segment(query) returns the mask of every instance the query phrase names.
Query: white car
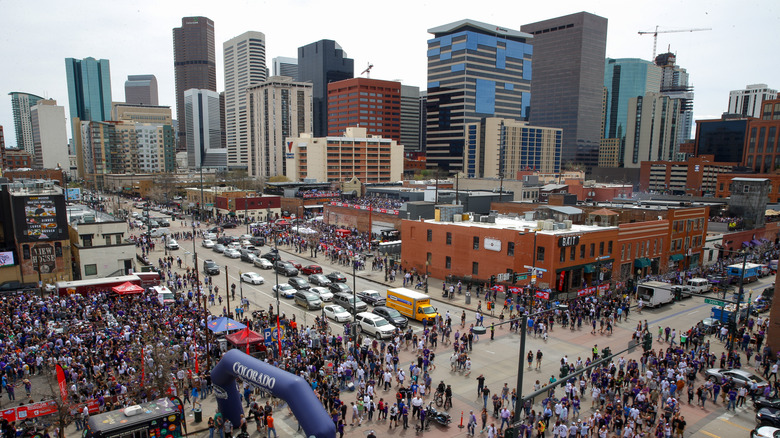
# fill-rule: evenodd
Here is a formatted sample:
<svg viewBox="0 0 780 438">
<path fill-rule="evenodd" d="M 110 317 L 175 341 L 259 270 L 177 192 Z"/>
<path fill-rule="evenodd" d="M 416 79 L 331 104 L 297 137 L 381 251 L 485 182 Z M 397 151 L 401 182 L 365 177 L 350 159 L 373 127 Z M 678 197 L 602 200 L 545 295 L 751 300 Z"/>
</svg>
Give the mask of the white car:
<svg viewBox="0 0 780 438">
<path fill-rule="evenodd" d="M 217 239 L 217 237 L 216 233 L 211 232 L 207 232 L 203 234 L 205 239 L 213 240 Z"/>
<path fill-rule="evenodd" d="M 342 322 L 351 321 L 352 315 L 348 312 L 340 305 L 328 305 L 323 307 L 323 311 L 325 316 L 338 322 Z"/>
<path fill-rule="evenodd" d="M 212 240 L 208 239 L 204 239 L 202 242 L 202 246 L 206 248 L 213 248 L 215 244 Z"/>
<path fill-rule="evenodd" d="M 238 238 L 241 240 L 248 240 L 252 238 L 253 236 L 250 234 L 243 234 Z"/>
<path fill-rule="evenodd" d="M 780 436 L 780 429 L 769 425 L 759 426 L 755 429 L 751 431 L 750 438 L 774 438 Z"/>
<path fill-rule="evenodd" d="M 240 253 L 241 252 L 236 249 L 230 248 L 226 248 L 223 254 L 228 257 L 231 258 L 240 258 Z"/>
<path fill-rule="evenodd" d="M 334 296 L 332 292 L 328 288 L 324 287 L 312 287 L 308 290 L 318 295 L 323 302 L 329 302 L 333 300 Z"/>
<path fill-rule="evenodd" d="M 265 283 L 264 282 L 264 278 L 258 274 L 254 272 L 244 272 L 246 273 L 242 273 L 240 277 L 241 281 L 257 285 Z"/>
<path fill-rule="evenodd" d="M 233 249 L 238 250 L 242 249 L 241 244 L 237 242 L 232 242 L 225 246 L 229 249 Z"/>
<path fill-rule="evenodd" d="M 272 286 L 272 291 L 277 294 L 277 287 L 280 292 L 278 295 L 285 298 L 294 298 L 297 291 L 294 287 L 286 283 L 281 284 Z"/>
<path fill-rule="evenodd" d="M 260 257 L 256 257 L 254 260 L 253 264 L 257 267 L 263 269 L 272 269 L 274 264 L 270 261 L 264 258 Z"/>
<path fill-rule="evenodd" d="M 179 249 L 179 245 L 176 241 L 175 239 L 168 239 L 166 245 L 169 250 L 177 250 Z"/>
</svg>

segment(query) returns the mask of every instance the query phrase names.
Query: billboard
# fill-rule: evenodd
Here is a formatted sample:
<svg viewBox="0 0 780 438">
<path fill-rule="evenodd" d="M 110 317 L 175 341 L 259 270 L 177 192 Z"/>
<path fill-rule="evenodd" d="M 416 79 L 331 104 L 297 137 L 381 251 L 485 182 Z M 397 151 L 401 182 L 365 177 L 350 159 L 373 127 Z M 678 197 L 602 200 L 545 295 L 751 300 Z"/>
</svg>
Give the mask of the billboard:
<svg viewBox="0 0 780 438">
<path fill-rule="evenodd" d="M 14 266 L 14 261 L 13 252 L 11 251 L 0 251 L 0 267 L 10 266 Z"/>
<path fill-rule="evenodd" d="M 18 242 L 33 242 L 63 240 L 68 239 L 66 206 L 64 195 L 47 195 L 45 196 L 16 196 L 12 197 L 16 237 Z"/>
<path fill-rule="evenodd" d="M 81 199 L 81 189 L 79 188 L 67 188 L 66 191 L 66 200 L 69 201 L 80 201 Z"/>
</svg>

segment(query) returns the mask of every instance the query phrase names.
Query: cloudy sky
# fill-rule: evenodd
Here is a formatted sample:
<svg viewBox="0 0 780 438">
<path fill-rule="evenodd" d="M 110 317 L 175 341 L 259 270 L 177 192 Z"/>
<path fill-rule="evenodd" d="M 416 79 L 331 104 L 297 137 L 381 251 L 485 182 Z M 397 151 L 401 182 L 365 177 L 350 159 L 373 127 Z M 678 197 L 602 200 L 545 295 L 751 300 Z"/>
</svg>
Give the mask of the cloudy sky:
<svg viewBox="0 0 780 438">
<path fill-rule="evenodd" d="M 780 89 L 780 58 L 775 47 L 780 39 L 780 3 L 775 0 L 662 0 L 631 2 L 621 0 L 528 2 L 513 0 L 438 0 L 354 1 L 350 0 L 150 1 L 79 0 L 73 3 L 56 0 L 0 0 L 0 59 L 4 60 L 0 83 L 4 103 L 0 104 L 0 125 L 4 126 L 7 146 L 16 146 L 9 91 L 23 91 L 55 99 L 68 110 L 64 59 L 92 57 L 110 59 L 113 101 L 124 101 L 124 82 L 128 74 L 155 74 L 158 80 L 160 104 L 175 108 L 172 29 L 181 25 L 182 16 L 205 16 L 215 21 L 218 87 L 223 87 L 222 42 L 251 29 L 265 33 L 267 64 L 276 56 L 297 56 L 297 47 L 322 39 L 336 40 L 355 61 L 356 76 L 371 62 L 374 66 L 371 78 L 393 80 L 424 88 L 426 83 L 426 45 L 428 28 L 467 18 L 517 30 L 523 24 L 586 10 L 609 19 L 606 56 L 651 59 L 653 36 L 639 36 L 636 31 L 659 29 L 713 28 L 706 32 L 659 34 L 659 53 L 670 45 L 680 65 L 689 71 L 696 92 L 694 110 L 696 119 L 717 117 L 727 109 L 728 92 L 757 82 Z"/>
</svg>

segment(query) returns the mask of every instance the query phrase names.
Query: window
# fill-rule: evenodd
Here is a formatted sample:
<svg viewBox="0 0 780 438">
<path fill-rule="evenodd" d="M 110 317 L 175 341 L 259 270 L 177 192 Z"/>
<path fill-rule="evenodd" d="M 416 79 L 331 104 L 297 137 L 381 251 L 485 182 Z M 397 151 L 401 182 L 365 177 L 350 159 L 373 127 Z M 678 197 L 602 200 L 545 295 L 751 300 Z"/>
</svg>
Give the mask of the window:
<svg viewBox="0 0 780 438">
<path fill-rule="evenodd" d="M 445 268 L 447 269 L 451 269 L 451 258 L 450 256 L 446 256 L 445 263 Z"/>
<path fill-rule="evenodd" d="M 93 275 L 97 275 L 97 265 L 95 264 L 86 264 L 88 265 L 84 265 L 84 275 L 87 276 Z"/>
<path fill-rule="evenodd" d="M 111 237 L 109 234 L 108 236 L 104 236 L 105 244 L 106 246 L 110 246 L 111 244 Z"/>
<path fill-rule="evenodd" d="M 510 256 L 514 256 L 515 247 L 515 243 L 513 242 L 508 242 L 507 247 L 507 255 Z"/>
<path fill-rule="evenodd" d="M 472 262 L 472 275 L 478 275 L 479 273 L 479 266 L 478 262 Z"/>
<path fill-rule="evenodd" d="M 585 258 L 585 245 L 583 244 L 584 245 L 580 245 L 580 258 L 583 259 Z"/>
<path fill-rule="evenodd" d="M 83 247 L 91 247 L 93 246 L 92 239 L 93 236 L 90 234 L 88 235 L 82 235 L 81 238 L 82 236 Z"/>
<path fill-rule="evenodd" d="M 117 245 L 121 244 L 122 242 L 122 236 L 121 234 L 117 234 L 115 237 L 115 241 Z"/>
<path fill-rule="evenodd" d="M 604 245 L 605 247 L 603 240 L 599 245 L 599 255 L 602 256 L 604 255 Z"/>
<path fill-rule="evenodd" d="M 572 246 L 571 248 L 570 246 L 570 261 L 574 261 L 575 260 L 576 252 L 576 246 Z"/>
<path fill-rule="evenodd" d="M 479 238 L 478 236 L 474 236 L 473 239 L 473 248 L 474 250 L 478 250 L 479 248 Z"/>
<path fill-rule="evenodd" d="M 595 257 L 595 243 L 591 243 L 590 246 L 590 257 Z"/>
<path fill-rule="evenodd" d="M 625 258 L 625 251 L 626 247 L 624 243 L 622 246 L 621 244 L 621 260 L 624 260 Z"/>
<path fill-rule="evenodd" d="M 560 262 L 565 262 L 566 254 L 565 248 L 561 248 L 559 258 Z"/>
<path fill-rule="evenodd" d="M 545 248 L 540 246 L 538 247 L 537 248 L 537 261 L 544 261 L 545 252 Z"/>
<path fill-rule="evenodd" d="M 612 254 L 613 246 L 613 242 L 611 241 L 608 242 L 607 254 L 610 255 Z"/>
<path fill-rule="evenodd" d="M 430 242 L 432 241 L 432 231 L 433 230 L 429 229 L 427 231 L 427 241 Z"/>
<path fill-rule="evenodd" d="M 630 242 L 628 245 L 628 250 L 627 254 L 628 258 L 631 258 L 632 250 L 632 245 Z"/>
<path fill-rule="evenodd" d="M 426 262 L 429 266 L 432 262 L 432 253 L 428 252 L 426 256 Z"/>
<path fill-rule="evenodd" d="M 446 243 L 447 245 L 451 245 L 452 243 L 452 234 L 451 232 L 447 232 L 446 235 Z"/>
</svg>

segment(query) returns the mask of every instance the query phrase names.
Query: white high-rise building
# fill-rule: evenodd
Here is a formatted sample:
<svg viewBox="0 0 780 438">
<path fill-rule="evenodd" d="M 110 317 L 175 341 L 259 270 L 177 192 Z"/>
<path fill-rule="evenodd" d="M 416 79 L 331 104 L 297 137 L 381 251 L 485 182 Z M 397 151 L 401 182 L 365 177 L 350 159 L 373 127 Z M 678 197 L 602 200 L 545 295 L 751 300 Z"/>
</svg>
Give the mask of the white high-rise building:
<svg viewBox="0 0 780 438">
<path fill-rule="evenodd" d="M 248 31 L 223 43 L 225 80 L 225 123 L 227 154 L 227 165 L 231 168 L 246 168 L 249 154 L 249 136 L 247 120 L 248 116 L 246 98 L 248 87 L 262 83 L 267 79 L 267 72 L 265 50 L 265 37 L 263 33 L 254 31 Z"/>
<path fill-rule="evenodd" d="M 293 152 L 285 142 L 287 138 L 297 137 L 304 133 L 311 133 L 313 128 L 313 108 L 312 99 L 313 85 L 309 83 L 295 82 L 292 78 L 284 76 L 273 77 L 263 84 L 252 87 L 247 90 L 249 108 L 251 116 L 249 122 L 251 135 L 249 159 L 247 163 L 248 176 L 255 178 L 264 178 L 286 174 L 286 157 Z"/>
<path fill-rule="evenodd" d="M 67 129 L 64 106 L 58 106 L 56 100 L 50 99 L 39 100 L 30 110 L 34 154 L 33 155 L 34 168 L 53 169 L 59 166 L 64 169 L 69 165 Z"/>
<path fill-rule="evenodd" d="M 273 67 L 272 70 L 273 76 L 288 76 L 296 80 L 298 76 L 298 59 L 290 57 L 273 57 L 272 62 Z"/>
<path fill-rule="evenodd" d="M 184 108 L 185 116 L 184 127 L 186 138 L 188 162 L 189 167 L 195 169 L 203 167 L 210 168 L 223 168 L 227 167 L 226 154 L 226 149 L 221 147 L 220 110 L 219 93 L 210 90 L 198 89 L 191 89 L 184 92 Z"/>
<path fill-rule="evenodd" d="M 759 118 L 761 117 L 762 101 L 770 99 L 776 99 L 778 95 L 778 90 L 769 88 L 767 84 L 754 84 L 746 86 L 746 89 L 730 91 L 729 96 L 728 109 L 728 113 L 733 114 L 740 114 L 744 116 Z"/>
</svg>

